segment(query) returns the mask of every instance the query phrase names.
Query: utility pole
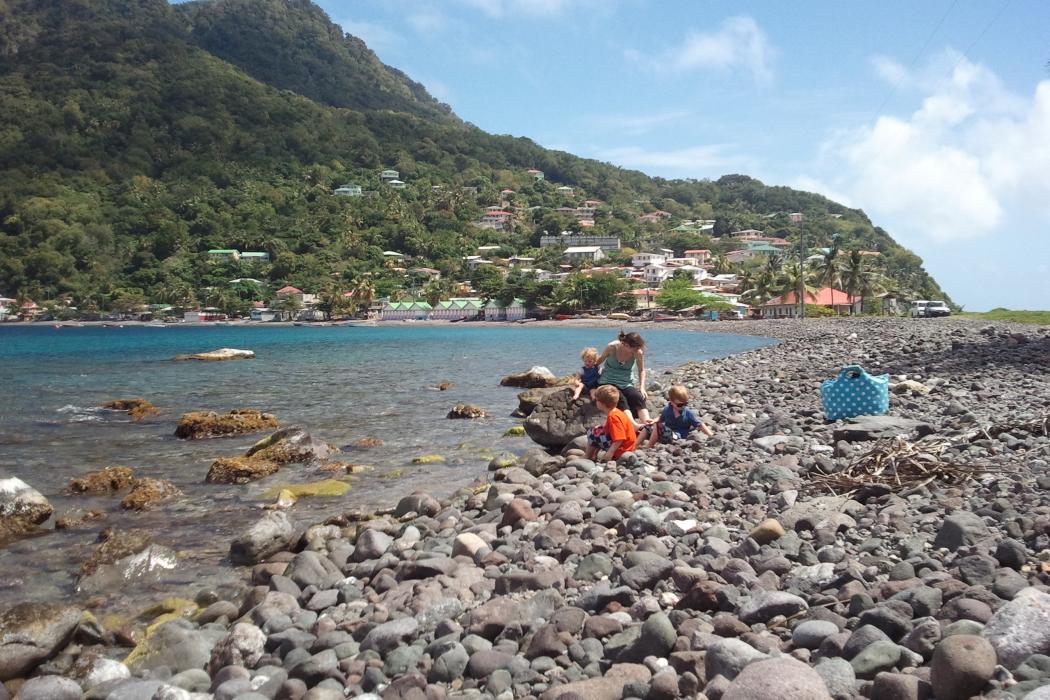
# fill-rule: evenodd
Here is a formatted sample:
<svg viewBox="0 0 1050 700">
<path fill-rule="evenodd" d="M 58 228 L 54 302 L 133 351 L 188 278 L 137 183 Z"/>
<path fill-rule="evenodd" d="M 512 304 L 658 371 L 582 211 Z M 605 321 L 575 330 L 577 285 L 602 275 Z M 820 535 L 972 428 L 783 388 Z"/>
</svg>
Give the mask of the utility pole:
<svg viewBox="0 0 1050 700">
<path fill-rule="evenodd" d="M 805 320 L 805 259 L 806 251 L 804 229 L 802 221 L 802 214 L 799 214 L 798 222 L 799 226 L 799 265 L 798 272 L 797 291 L 799 307 L 799 318 Z"/>
</svg>

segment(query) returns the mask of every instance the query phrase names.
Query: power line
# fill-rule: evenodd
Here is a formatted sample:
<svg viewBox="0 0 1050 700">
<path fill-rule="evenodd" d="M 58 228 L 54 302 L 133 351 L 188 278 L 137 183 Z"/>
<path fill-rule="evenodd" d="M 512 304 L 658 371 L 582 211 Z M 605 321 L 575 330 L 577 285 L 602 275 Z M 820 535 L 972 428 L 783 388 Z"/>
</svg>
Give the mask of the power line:
<svg viewBox="0 0 1050 700">
<path fill-rule="evenodd" d="M 958 0 L 953 1 L 937 23 L 909 64 L 906 72 L 901 75 L 886 96 L 876 111 L 873 122 L 880 116 L 883 110 L 904 80 L 908 73 L 910 73 L 928 47 L 947 18 L 957 5 Z"/>
<path fill-rule="evenodd" d="M 1012 1 L 1013 0 L 1004 0 L 999 10 L 984 27 L 978 35 L 963 52 L 944 78 L 950 77 L 961 62 L 965 59 L 967 59 L 970 52 L 984 36 L 995 23 L 1000 18 Z"/>
</svg>

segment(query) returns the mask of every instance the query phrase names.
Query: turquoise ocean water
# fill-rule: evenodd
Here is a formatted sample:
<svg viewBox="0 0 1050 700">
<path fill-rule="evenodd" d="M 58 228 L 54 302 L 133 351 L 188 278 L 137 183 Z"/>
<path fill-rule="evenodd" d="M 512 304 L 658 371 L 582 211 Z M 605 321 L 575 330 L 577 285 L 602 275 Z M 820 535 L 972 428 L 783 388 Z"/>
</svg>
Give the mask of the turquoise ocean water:
<svg viewBox="0 0 1050 700">
<path fill-rule="evenodd" d="M 615 337 L 614 329 L 513 326 L 419 326 L 402 324 L 376 327 L 62 327 L 0 327 L 0 476 L 18 476 L 46 495 L 59 515 L 73 507 L 102 509 L 108 516 L 88 530 L 60 531 L 15 543 L 0 552 L 0 608 L 22 599 L 58 600 L 72 595 L 74 573 L 91 552 L 101 527 L 143 528 L 180 553 L 180 566 L 160 581 L 137 590 L 111 592 L 108 603 L 113 606 L 168 594 L 185 586 L 212 586 L 237 576 L 225 558 L 231 537 L 262 513 L 263 493 L 278 484 L 311 481 L 332 476 L 295 466 L 246 487 L 209 485 L 202 482 L 213 459 L 240 454 L 263 434 L 189 442 L 172 437 L 179 415 L 187 410 L 256 408 L 275 413 L 283 425 L 302 425 L 321 438 L 347 449 L 341 460 L 375 466 L 375 471 L 355 477 L 349 494 L 341 498 L 301 499 L 289 514 L 306 524 L 352 508 L 391 505 L 402 495 L 418 488 L 443 496 L 484 474 L 493 451 L 520 452 L 533 446 L 528 439 L 500 437 L 506 429 L 521 422 L 511 417 L 518 391 L 498 386 L 500 376 L 543 364 L 559 376 L 577 371 L 582 347 L 603 345 Z M 123 513 L 117 497 L 65 497 L 62 490 L 78 474 L 112 465 L 131 466 L 140 475 L 171 479 L 187 497 L 144 514 Z M 771 341 L 751 337 L 640 328 L 647 340 L 650 377 L 659 381 L 662 371 L 690 360 L 710 359 L 761 347 Z M 136 425 L 121 414 L 96 409 L 108 399 L 144 397 L 162 409 L 163 414 Z M 172 362 L 172 356 L 222 347 L 255 350 L 255 360 L 212 363 Z M 482 406 L 492 417 L 476 421 L 447 420 L 444 415 L 460 402 Z M 350 443 L 362 437 L 381 437 L 384 446 L 367 450 L 349 448 Z M 414 466 L 412 457 L 437 453 L 447 458 L 443 464 Z M 444 380 L 453 384 L 447 392 L 431 388 Z"/>
</svg>

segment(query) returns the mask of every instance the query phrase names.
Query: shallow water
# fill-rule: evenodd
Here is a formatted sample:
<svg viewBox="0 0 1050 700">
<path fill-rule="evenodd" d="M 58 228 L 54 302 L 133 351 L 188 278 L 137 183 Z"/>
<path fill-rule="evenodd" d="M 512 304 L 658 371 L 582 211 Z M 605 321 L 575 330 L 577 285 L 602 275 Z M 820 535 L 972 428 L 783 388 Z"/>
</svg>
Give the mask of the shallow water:
<svg viewBox="0 0 1050 700">
<path fill-rule="evenodd" d="M 116 607 L 161 595 L 221 584 L 239 575 L 226 558 L 230 539 L 262 513 L 263 493 L 278 484 L 318 480 L 333 476 L 294 466 L 248 486 L 209 485 L 202 482 L 212 459 L 240 454 L 264 434 L 187 442 L 172 437 L 176 421 L 184 411 L 256 408 L 275 413 L 283 425 L 303 425 L 317 436 L 343 447 L 362 437 L 380 437 L 386 444 L 370 450 L 348 448 L 341 460 L 375 466 L 375 471 L 355 476 L 345 497 L 301 499 L 289 513 L 304 524 L 353 508 L 391 505 L 403 494 L 419 488 L 444 497 L 484 473 L 493 451 L 520 452 L 533 445 L 527 438 L 502 438 L 503 431 L 520 422 L 508 416 L 517 405 L 516 390 L 497 386 L 500 376 L 543 364 L 559 376 L 578 370 L 580 349 L 588 345 L 600 347 L 614 336 L 613 329 L 512 326 L 426 326 L 398 325 L 373 327 L 14 327 L 0 328 L 0 476 L 17 475 L 48 497 L 58 516 L 73 507 L 105 509 L 109 516 L 88 530 L 58 531 L 12 544 L 0 552 L 0 608 L 24 599 L 53 600 L 72 597 L 75 572 L 92 550 L 102 527 L 143 528 L 180 553 L 180 565 L 156 584 L 110 594 L 107 604 Z M 64 496 L 61 491 L 79 474 L 113 465 L 133 466 L 137 475 L 171 479 L 187 496 L 148 513 L 123 513 L 117 497 Z M 660 372 L 689 360 L 711 359 L 764 346 L 771 341 L 752 337 L 645 329 L 650 377 L 659 381 Z M 95 408 L 106 400 L 143 396 L 162 409 L 162 415 L 134 424 L 123 414 Z M 223 347 L 252 349 L 256 360 L 207 363 L 170 361 L 173 356 Z M 492 417 L 476 421 L 448 420 L 443 416 L 460 402 L 482 406 Z M 443 454 L 445 463 L 420 466 L 410 464 L 413 456 Z M 430 388 L 443 381 L 453 382 L 448 392 Z"/>
</svg>

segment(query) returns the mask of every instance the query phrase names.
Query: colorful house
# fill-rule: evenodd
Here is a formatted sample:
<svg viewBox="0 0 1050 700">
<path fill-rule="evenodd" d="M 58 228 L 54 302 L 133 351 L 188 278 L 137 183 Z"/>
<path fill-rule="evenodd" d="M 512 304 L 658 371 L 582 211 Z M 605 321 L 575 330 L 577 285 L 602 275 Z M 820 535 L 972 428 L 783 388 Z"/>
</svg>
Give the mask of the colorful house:
<svg viewBox="0 0 1050 700">
<path fill-rule="evenodd" d="M 545 177 L 544 172 L 537 169 L 528 169 L 526 172 L 536 180 L 543 180 Z"/>
<path fill-rule="evenodd" d="M 388 181 L 396 180 L 400 177 L 398 171 L 390 169 L 380 171 L 380 179 Z"/>
<path fill-rule="evenodd" d="M 514 299 L 510 305 L 501 305 L 498 301 L 493 299 L 484 307 L 484 317 L 486 321 L 515 321 L 524 318 L 526 312 L 524 301 L 520 299 Z"/>
<path fill-rule="evenodd" d="M 246 262 L 253 262 L 268 263 L 270 260 L 270 256 L 268 252 L 260 251 L 247 251 L 240 253 L 240 260 Z"/>
<path fill-rule="evenodd" d="M 440 301 L 433 309 L 431 318 L 437 320 L 469 320 L 479 318 L 484 308 L 481 300 L 477 298 L 452 298 L 454 299 Z"/>
<path fill-rule="evenodd" d="M 206 251 L 210 258 L 238 261 L 240 257 L 239 251 L 234 249 L 214 249 Z"/>
<path fill-rule="evenodd" d="M 852 296 L 843 291 L 828 287 L 812 292 L 807 292 L 805 296 L 805 304 L 810 305 L 817 305 L 824 306 L 839 314 L 848 314 L 852 311 L 859 311 L 860 298 Z M 763 304 L 761 310 L 762 318 L 794 318 L 798 313 L 797 295 L 794 291 L 785 295 L 776 297 Z"/>
<path fill-rule="evenodd" d="M 433 308 L 428 302 L 422 301 L 405 301 L 401 302 L 388 302 L 383 308 L 381 314 L 381 320 L 385 321 L 410 320 L 424 320 L 430 318 Z"/>
<path fill-rule="evenodd" d="M 339 196 L 358 197 L 362 196 L 362 189 L 360 185 L 352 184 L 346 184 L 334 190 L 334 195 Z"/>
</svg>

